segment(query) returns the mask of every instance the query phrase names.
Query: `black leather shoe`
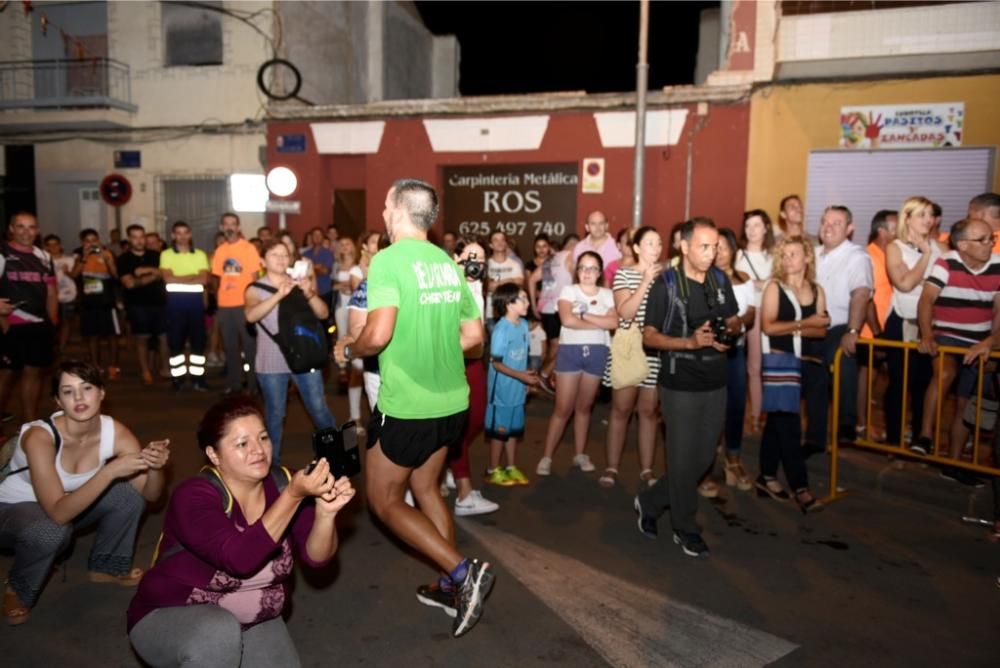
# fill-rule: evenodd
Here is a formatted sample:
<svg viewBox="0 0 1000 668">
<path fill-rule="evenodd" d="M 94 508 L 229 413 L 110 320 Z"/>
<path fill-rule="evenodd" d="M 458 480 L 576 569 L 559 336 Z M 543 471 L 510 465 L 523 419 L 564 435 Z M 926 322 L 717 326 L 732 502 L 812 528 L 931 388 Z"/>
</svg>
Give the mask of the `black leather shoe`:
<svg viewBox="0 0 1000 668">
<path fill-rule="evenodd" d="M 642 505 L 638 494 L 634 500 L 633 507 L 637 514 L 637 525 L 641 534 L 650 539 L 656 539 L 658 535 L 656 519 L 651 516 L 647 515 L 643 512 Z"/>
</svg>

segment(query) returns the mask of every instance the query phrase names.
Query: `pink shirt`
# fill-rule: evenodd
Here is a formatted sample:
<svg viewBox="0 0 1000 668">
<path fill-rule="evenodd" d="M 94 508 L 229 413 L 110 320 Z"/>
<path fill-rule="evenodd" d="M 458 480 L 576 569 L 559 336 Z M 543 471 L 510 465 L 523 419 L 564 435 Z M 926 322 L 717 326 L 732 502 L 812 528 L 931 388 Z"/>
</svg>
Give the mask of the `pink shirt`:
<svg viewBox="0 0 1000 668">
<path fill-rule="evenodd" d="M 596 252 L 601 256 L 605 274 L 607 274 L 608 268 L 612 263 L 621 259 L 622 255 L 613 237 L 609 234 L 599 246 L 595 247 L 589 234 L 574 247 L 573 256 L 574 264 L 577 262 L 581 254 L 586 251 L 592 251 Z M 610 280 L 606 278 L 606 284 L 610 284 Z M 610 274 L 612 279 L 614 274 Z"/>
</svg>

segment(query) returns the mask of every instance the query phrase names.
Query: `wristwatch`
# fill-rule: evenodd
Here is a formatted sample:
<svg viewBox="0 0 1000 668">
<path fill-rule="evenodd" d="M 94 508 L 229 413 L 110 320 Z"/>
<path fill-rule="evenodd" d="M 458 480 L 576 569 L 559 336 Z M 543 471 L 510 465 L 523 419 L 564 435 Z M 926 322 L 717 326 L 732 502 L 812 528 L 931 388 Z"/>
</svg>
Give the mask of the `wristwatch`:
<svg viewBox="0 0 1000 668">
<path fill-rule="evenodd" d="M 861 331 L 857 328 L 852 327 L 847 330 L 847 333 L 852 334 L 859 334 Z"/>
<path fill-rule="evenodd" d="M 344 348 L 343 349 L 343 354 L 346 362 L 351 360 L 351 353 L 350 344 L 345 344 Z"/>
</svg>

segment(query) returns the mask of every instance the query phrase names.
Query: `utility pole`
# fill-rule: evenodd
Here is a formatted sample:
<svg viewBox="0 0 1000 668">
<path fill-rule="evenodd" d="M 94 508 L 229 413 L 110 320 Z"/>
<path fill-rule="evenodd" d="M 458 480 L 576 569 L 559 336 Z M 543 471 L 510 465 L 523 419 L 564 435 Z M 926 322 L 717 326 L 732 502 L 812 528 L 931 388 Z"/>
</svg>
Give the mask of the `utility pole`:
<svg viewBox="0 0 1000 668">
<path fill-rule="evenodd" d="M 649 9 L 649 0 L 640 0 L 639 50 L 638 54 L 636 91 L 637 97 L 635 130 L 634 185 L 633 227 L 638 228 L 642 223 L 644 172 L 646 98 L 648 78 L 648 64 L 647 60 Z"/>
</svg>

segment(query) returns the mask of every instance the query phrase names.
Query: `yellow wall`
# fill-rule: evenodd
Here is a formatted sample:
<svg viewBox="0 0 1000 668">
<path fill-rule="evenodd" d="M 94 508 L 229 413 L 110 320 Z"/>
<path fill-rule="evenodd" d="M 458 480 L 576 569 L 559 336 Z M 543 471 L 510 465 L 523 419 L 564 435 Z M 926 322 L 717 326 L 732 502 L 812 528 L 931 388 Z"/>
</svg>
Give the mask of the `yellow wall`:
<svg viewBox="0 0 1000 668">
<path fill-rule="evenodd" d="M 785 194 L 798 193 L 805 198 L 809 154 L 811 150 L 836 149 L 840 138 L 839 115 L 842 106 L 959 102 L 965 102 L 963 146 L 1000 146 L 1000 75 L 972 76 L 790 85 L 776 85 L 756 91 L 751 102 L 750 135 L 747 178 L 747 208 L 763 208 L 776 217 L 779 201 Z M 1000 192 L 1000 170 L 994 167 L 994 192 Z"/>
</svg>

